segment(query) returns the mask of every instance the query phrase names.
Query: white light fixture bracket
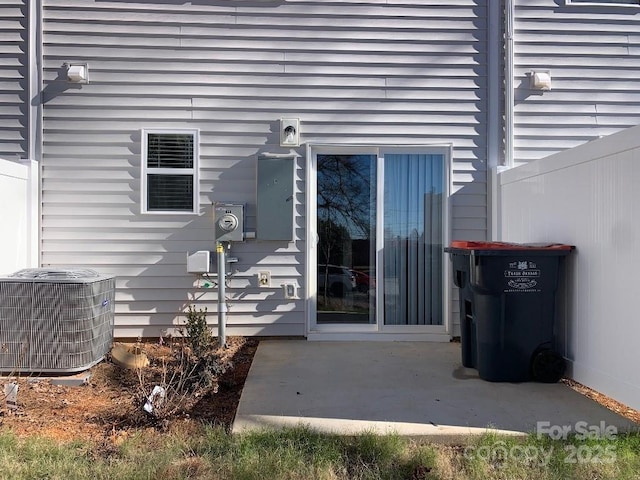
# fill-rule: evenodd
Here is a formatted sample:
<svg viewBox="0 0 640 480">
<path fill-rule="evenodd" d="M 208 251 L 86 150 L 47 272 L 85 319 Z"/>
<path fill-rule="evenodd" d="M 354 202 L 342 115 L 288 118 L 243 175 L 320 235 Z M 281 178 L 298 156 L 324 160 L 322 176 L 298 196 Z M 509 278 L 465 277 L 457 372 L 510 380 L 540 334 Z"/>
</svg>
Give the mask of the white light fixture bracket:
<svg viewBox="0 0 640 480">
<path fill-rule="evenodd" d="M 280 146 L 285 147 L 298 147 L 300 144 L 300 120 L 296 118 L 282 118 L 280 121 Z"/>
<path fill-rule="evenodd" d="M 87 63 L 69 63 L 64 65 L 67 67 L 66 75 L 67 73 L 67 80 L 72 83 L 83 84 L 89 84 L 89 69 Z"/>
</svg>

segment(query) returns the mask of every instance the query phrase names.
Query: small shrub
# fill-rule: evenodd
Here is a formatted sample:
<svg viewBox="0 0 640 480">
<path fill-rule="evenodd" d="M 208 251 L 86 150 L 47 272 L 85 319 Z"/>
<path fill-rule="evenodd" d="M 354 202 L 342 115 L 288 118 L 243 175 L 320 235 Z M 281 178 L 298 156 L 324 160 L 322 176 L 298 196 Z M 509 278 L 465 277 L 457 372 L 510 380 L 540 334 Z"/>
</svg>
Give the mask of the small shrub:
<svg viewBox="0 0 640 480">
<path fill-rule="evenodd" d="M 212 350 L 215 338 L 213 336 L 206 320 L 207 311 L 206 307 L 197 311 L 193 305 L 189 305 L 186 316 L 187 320 L 185 326 L 179 329 L 180 334 L 185 337 L 192 352 L 196 357 L 201 358 L 205 356 Z"/>
<path fill-rule="evenodd" d="M 153 409 L 149 414 L 163 426 L 172 418 L 187 411 L 204 395 L 217 392 L 217 380 L 229 367 L 216 350 L 216 339 L 212 334 L 206 320 L 207 308 L 198 310 L 190 305 L 186 314 L 186 323 L 178 329 L 181 337 L 175 337 L 170 341 L 171 355 L 163 359 L 159 374 L 146 376 L 144 368 L 138 371 L 140 399 L 143 404 L 147 402 L 150 394 L 156 386 L 162 388 L 162 394 L 153 398 Z"/>
</svg>

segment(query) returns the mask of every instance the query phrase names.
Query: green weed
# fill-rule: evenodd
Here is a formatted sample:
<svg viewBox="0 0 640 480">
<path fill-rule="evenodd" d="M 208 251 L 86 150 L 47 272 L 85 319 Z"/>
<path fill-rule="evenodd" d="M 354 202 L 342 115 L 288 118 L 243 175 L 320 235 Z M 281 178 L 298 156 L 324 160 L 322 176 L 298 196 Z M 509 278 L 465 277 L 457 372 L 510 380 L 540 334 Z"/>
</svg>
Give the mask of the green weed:
<svg viewBox="0 0 640 480">
<path fill-rule="evenodd" d="M 561 479 L 640 480 L 640 434 L 622 435 L 610 440 L 582 440 L 572 436 L 567 441 L 553 441 L 546 437 L 531 436 L 524 438 L 488 434 L 472 440 L 467 444 L 450 446 L 409 439 L 395 435 L 363 434 L 349 437 L 319 433 L 305 427 L 281 430 L 267 430 L 232 436 L 221 427 L 205 426 L 196 431 L 189 430 L 161 433 L 151 429 L 141 431 L 128 438 L 117 449 L 79 443 L 58 444 L 41 438 L 19 439 L 10 433 L 0 433 L 0 471 L 4 480 L 45 479 L 59 480 L 125 478 L 134 480 L 153 479 L 180 480 L 192 479 L 355 480 L 381 479 L 390 480 L 472 480 L 476 479 L 543 480 Z"/>
</svg>

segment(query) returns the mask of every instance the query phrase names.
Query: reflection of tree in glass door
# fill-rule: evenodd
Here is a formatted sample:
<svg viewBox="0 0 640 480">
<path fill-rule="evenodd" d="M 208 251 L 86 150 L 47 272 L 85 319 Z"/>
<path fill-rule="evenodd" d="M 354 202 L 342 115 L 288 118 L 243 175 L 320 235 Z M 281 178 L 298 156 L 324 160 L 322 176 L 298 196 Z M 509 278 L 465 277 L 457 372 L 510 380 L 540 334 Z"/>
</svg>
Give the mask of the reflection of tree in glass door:
<svg viewBox="0 0 640 480">
<path fill-rule="evenodd" d="M 375 323 L 375 269 L 376 155 L 317 155 L 317 191 L 318 271 L 318 323 Z"/>
</svg>

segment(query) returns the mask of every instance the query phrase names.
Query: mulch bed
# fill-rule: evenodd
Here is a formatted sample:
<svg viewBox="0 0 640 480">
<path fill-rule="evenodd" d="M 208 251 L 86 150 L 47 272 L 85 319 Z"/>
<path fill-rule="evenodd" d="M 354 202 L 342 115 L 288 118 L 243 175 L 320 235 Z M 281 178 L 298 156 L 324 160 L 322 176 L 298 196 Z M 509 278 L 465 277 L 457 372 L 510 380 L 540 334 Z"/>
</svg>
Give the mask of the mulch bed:
<svg viewBox="0 0 640 480">
<path fill-rule="evenodd" d="M 55 385 L 46 379 L 30 376 L 18 378 L 18 409 L 14 411 L 6 408 L 3 401 L 0 407 L 0 430 L 13 432 L 20 437 L 35 435 L 45 436 L 59 441 L 82 440 L 93 442 L 127 437 L 134 429 L 168 427 L 166 423 L 160 425 L 142 410 L 140 383 L 136 371 L 123 369 L 108 358 L 91 369 L 92 375 L 87 384 L 77 387 Z M 200 424 L 204 422 L 231 428 L 242 390 L 258 344 L 258 340 L 244 337 L 228 337 L 228 348 L 219 351 L 230 366 L 218 379 L 216 389 L 211 389 L 189 405 L 186 410 L 176 415 L 170 422 Z M 151 361 L 150 370 L 159 368 L 161 358 L 171 353 L 169 347 L 155 343 L 142 343 L 142 349 Z"/>
</svg>

